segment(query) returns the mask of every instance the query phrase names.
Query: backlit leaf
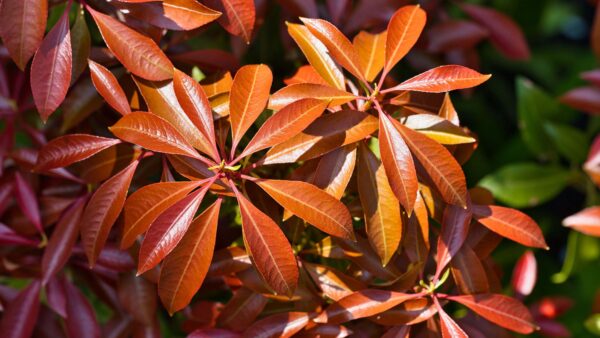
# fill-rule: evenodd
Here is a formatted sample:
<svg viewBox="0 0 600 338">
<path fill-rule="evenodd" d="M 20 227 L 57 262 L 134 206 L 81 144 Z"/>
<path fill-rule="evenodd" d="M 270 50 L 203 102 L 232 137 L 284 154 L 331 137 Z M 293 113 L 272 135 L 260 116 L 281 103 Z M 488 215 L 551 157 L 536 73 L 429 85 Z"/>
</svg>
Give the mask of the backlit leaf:
<svg viewBox="0 0 600 338">
<path fill-rule="evenodd" d="M 28 62 L 37 50 L 41 43 L 45 33 L 48 8 L 47 0 L 7 0 L 2 2 L 0 13 L 0 36 L 2 37 L 3 45 L 7 48 L 10 55 L 13 60 L 22 71 L 26 68 Z"/>
<path fill-rule="evenodd" d="M 91 78 L 95 87 L 98 92 L 110 106 L 122 115 L 128 115 L 131 111 L 128 100 L 122 88 L 113 73 L 101 65 L 91 60 L 88 60 Z"/>
<path fill-rule="evenodd" d="M 408 116 L 405 121 L 405 125 L 411 129 L 416 130 L 441 144 L 449 145 L 471 143 L 476 142 L 475 138 L 469 135 L 460 127 L 454 124 L 448 120 L 439 116 L 428 114 L 417 114 Z"/>
<path fill-rule="evenodd" d="M 571 228 L 588 235 L 593 236 L 600 237 L 600 207 L 589 207 L 577 213 L 566 218 L 562 222 L 564 226 Z"/>
<path fill-rule="evenodd" d="M 537 262 L 532 251 L 528 250 L 519 258 L 514 268 L 511 283 L 514 291 L 520 296 L 527 296 L 531 294 L 536 283 L 537 277 Z"/>
<path fill-rule="evenodd" d="M 370 82 L 374 80 L 377 75 L 383 68 L 385 60 L 385 48 L 387 35 L 387 31 L 377 34 L 372 34 L 362 30 L 360 33 L 356 35 L 353 41 L 353 45 L 358 54 L 360 67 L 364 75 L 366 80 Z"/>
<path fill-rule="evenodd" d="M 445 210 L 443 216 L 441 233 L 438 239 L 436 260 L 437 262 L 436 276 L 440 274 L 450 261 L 457 253 L 461 248 L 467 237 L 472 215 L 471 211 L 454 205 L 448 205 Z"/>
<path fill-rule="evenodd" d="M 325 101 L 329 101 L 329 106 L 332 107 L 339 106 L 355 99 L 355 95 L 345 91 L 332 87 L 317 84 L 307 83 L 300 83 L 287 86 L 279 90 L 270 97 L 268 108 L 274 110 L 278 110 L 300 99 L 309 98 L 317 99 Z"/>
<path fill-rule="evenodd" d="M 489 79 L 492 75 L 484 75 L 463 66 L 455 65 L 446 65 L 437 67 L 415 76 L 403 82 L 396 86 L 386 90 L 387 91 L 409 90 L 433 93 L 438 93 L 461 89 L 469 88 L 477 86 Z"/>
<path fill-rule="evenodd" d="M 295 74 L 291 77 L 284 79 L 284 84 L 289 85 L 303 83 L 309 83 L 318 84 L 322 85 L 329 86 L 329 85 L 323 78 L 315 69 L 312 65 L 305 65 L 300 67 L 299 67 Z"/>
<path fill-rule="evenodd" d="M 255 5 L 253 0 L 220 0 L 224 9 L 224 14 L 218 19 L 220 24 L 231 34 L 239 36 L 243 38 L 245 42 L 249 44 L 252 37 L 255 21 L 256 12 Z"/>
<path fill-rule="evenodd" d="M 426 22 L 426 12 L 417 5 L 416 6 L 406 6 L 402 7 L 393 15 L 388 24 L 387 32 L 388 32 L 385 51 L 385 73 L 388 73 L 394 66 L 399 61 L 410 51 L 419 38 Z"/>
<path fill-rule="evenodd" d="M 117 139 L 113 139 L 84 134 L 69 134 L 52 140 L 43 147 L 40 151 L 37 159 L 36 170 L 43 171 L 56 168 L 69 166 L 71 164 L 88 158 L 109 147 L 121 142 Z"/>
<path fill-rule="evenodd" d="M 439 306 L 438 312 L 440 319 L 441 328 L 442 334 L 442 338 L 467 338 L 469 337 L 451 317 Z"/>
<path fill-rule="evenodd" d="M 172 20 L 180 27 L 185 30 L 192 30 L 207 24 L 215 20 L 220 17 L 221 13 L 213 10 L 194 0 L 164 0 L 162 3 L 165 17 Z"/>
<path fill-rule="evenodd" d="M 366 289 L 366 285 L 360 281 L 349 276 L 334 268 L 328 266 L 308 263 L 304 262 L 303 265 L 315 283 L 321 290 L 325 296 L 335 301 L 338 301 L 357 290 Z"/>
<path fill-rule="evenodd" d="M 349 183 L 353 173 L 356 161 L 356 146 L 351 144 L 341 147 L 326 154 L 320 159 L 313 176 L 312 184 L 322 189 L 340 201 Z"/>
</svg>

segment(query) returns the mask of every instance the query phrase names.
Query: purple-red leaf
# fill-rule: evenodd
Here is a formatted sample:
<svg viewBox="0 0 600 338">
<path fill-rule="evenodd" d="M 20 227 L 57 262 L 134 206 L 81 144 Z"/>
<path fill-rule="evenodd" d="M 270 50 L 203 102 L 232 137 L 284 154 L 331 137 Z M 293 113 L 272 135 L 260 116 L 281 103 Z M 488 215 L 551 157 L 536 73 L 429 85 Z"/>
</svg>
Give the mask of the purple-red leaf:
<svg viewBox="0 0 600 338">
<path fill-rule="evenodd" d="M 100 338 L 100 329 L 96 319 L 94 310 L 82 293 L 73 284 L 66 280 L 64 280 L 64 286 L 67 297 L 66 305 L 67 319 L 65 320 L 67 332 L 69 337 L 88 338 Z"/>
<path fill-rule="evenodd" d="M 39 281 L 33 281 L 12 300 L 4 310 L 0 324 L 0 332 L 4 338 L 27 338 L 31 337 L 39 312 L 41 303 L 39 297 L 41 285 Z"/>
<path fill-rule="evenodd" d="M 442 223 L 442 227 L 440 236 L 438 240 L 437 249 L 437 258 L 436 256 L 437 266 L 436 275 L 439 276 L 442 271 L 460 249 L 467 237 L 472 215 L 471 211 L 455 205 L 448 205 L 444 211 Z"/>
<path fill-rule="evenodd" d="M 15 192 L 15 196 L 18 204 L 23 213 L 26 217 L 35 227 L 40 233 L 44 233 L 42 226 L 40 211 L 38 202 L 34 191 L 27 181 L 23 178 L 19 172 L 15 172 L 15 183 L 14 188 Z"/>
<path fill-rule="evenodd" d="M 56 168 L 68 166 L 76 162 L 81 161 L 92 156 L 105 149 L 116 144 L 120 143 L 120 140 L 107 138 L 85 134 L 69 134 L 52 140 L 41 149 L 38 155 L 36 166 L 36 170 L 40 171 L 44 171 Z"/>
</svg>

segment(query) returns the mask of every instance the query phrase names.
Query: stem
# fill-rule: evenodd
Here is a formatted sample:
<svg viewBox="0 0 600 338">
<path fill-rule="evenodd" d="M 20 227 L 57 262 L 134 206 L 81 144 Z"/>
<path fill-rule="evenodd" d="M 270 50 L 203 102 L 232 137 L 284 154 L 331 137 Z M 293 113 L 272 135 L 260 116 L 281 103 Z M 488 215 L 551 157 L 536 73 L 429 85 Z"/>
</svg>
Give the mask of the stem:
<svg viewBox="0 0 600 338">
<path fill-rule="evenodd" d="M 241 174 L 240 178 L 245 179 L 249 181 L 256 182 L 260 180 L 260 179 L 255 177 L 244 174 Z"/>
</svg>

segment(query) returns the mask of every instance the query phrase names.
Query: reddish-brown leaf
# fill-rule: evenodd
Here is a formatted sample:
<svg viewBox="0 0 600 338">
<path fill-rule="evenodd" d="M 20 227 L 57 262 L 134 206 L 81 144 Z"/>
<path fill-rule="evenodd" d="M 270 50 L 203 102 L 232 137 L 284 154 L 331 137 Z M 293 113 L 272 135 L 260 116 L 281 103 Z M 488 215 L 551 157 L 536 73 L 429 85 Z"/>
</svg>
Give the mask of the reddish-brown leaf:
<svg viewBox="0 0 600 338">
<path fill-rule="evenodd" d="M 231 34 L 242 37 L 247 44 L 249 44 L 252 37 L 255 22 L 256 12 L 255 5 L 253 0 L 220 0 L 224 9 L 224 14 L 218 20 L 221 25 Z"/>
<path fill-rule="evenodd" d="M 0 10 L 0 34 L 3 44 L 7 49 L 12 59 L 22 71 L 24 71 L 30 59 L 38 49 L 41 43 L 45 33 L 48 8 L 47 0 L 7 0 L 2 2 Z"/>
<path fill-rule="evenodd" d="M 354 239 L 351 216 L 346 206 L 329 194 L 309 183 L 298 181 L 276 180 L 260 180 L 255 182 L 272 197 L 276 201 L 292 213 L 314 226 L 328 234 L 346 239 Z"/>
<path fill-rule="evenodd" d="M 450 261 L 457 254 L 467 237 L 472 215 L 471 210 L 453 205 L 448 205 L 444 211 L 442 225 L 441 233 L 438 240 L 437 247 L 437 258 L 436 256 L 437 266 L 436 275 L 439 276 L 440 274 Z"/>
<path fill-rule="evenodd" d="M 600 6 L 596 6 L 596 7 L 593 24 L 592 23 L 590 38 L 590 44 L 594 53 L 596 57 L 596 58 L 600 58 Z"/>
<path fill-rule="evenodd" d="M 103 66 L 91 60 L 88 60 L 91 78 L 95 88 L 98 92 L 110 106 L 122 115 L 128 115 L 131 111 L 129 104 L 122 87 L 121 87 L 113 73 Z"/>
<path fill-rule="evenodd" d="M 66 330 L 69 337 L 94 338 L 100 338 L 100 328 L 96 319 L 94 310 L 91 305 L 80 291 L 71 283 L 65 279 L 64 284 L 66 295 L 66 308 L 67 318 L 65 321 Z"/>
<path fill-rule="evenodd" d="M 379 146 L 384 169 L 392 190 L 408 214 L 412 213 L 418 189 L 418 181 L 415 167 L 412 156 L 408 147 L 398 129 L 394 127 L 390 117 L 385 114 L 380 114 L 379 119 Z"/>
<path fill-rule="evenodd" d="M 324 155 L 319 161 L 313 175 L 312 184 L 313 184 L 336 198 L 340 200 L 345 192 L 354 171 L 356 160 L 356 144 L 351 144 L 339 148 Z"/>
<path fill-rule="evenodd" d="M 3 304 L 3 314 L 0 323 L 0 331 L 3 337 L 10 338 L 27 338 L 31 337 L 35 324 L 36 324 L 41 302 L 39 298 L 41 286 L 40 281 L 33 281 L 12 300 L 7 305 Z"/>
<path fill-rule="evenodd" d="M 360 61 L 359 56 L 351 42 L 348 39 L 336 26 L 327 21 L 320 19 L 301 18 L 301 20 L 315 37 L 321 41 L 327 48 L 331 56 L 344 68 L 358 78 L 364 80 L 364 76 L 360 68 Z"/>
<path fill-rule="evenodd" d="M 192 193 L 174 204 L 168 208 L 154 220 L 147 232 L 141 245 L 139 253 L 138 270 L 138 275 L 143 273 L 151 269 L 173 250 L 183 237 L 191 224 L 195 214 L 207 191 L 208 185 Z"/>
<path fill-rule="evenodd" d="M 342 146 L 356 142 L 365 138 L 378 129 L 378 119 L 371 115 L 363 112 L 350 110 L 345 110 L 332 114 L 324 115 L 318 118 L 301 133 L 282 143 L 270 149 L 267 153 L 262 161 L 265 164 L 288 163 L 311 159 L 327 153 Z"/>
<path fill-rule="evenodd" d="M 265 107 L 269 98 L 270 90 L 273 78 L 272 73 L 268 66 L 262 65 L 251 65 L 245 66 L 239 69 L 234 78 L 231 90 L 229 96 L 229 105 L 231 125 L 233 140 L 232 147 L 234 150 L 244 134 L 255 121 L 257 117 L 261 114 Z"/>
<path fill-rule="evenodd" d="M 413 77 L 392 88 L 385 90 L 385 92 L 392 91 L 406 90 L 433 93 L 438 93 L 461 89 L 469 88 L 477 86 L 488 80 L 492 75 L 485 75 L 466 67 L 458 65 L 446 65 L 434 68 Z"/>
<path fill-rule="evenodd" d="M 63 213 L 54 230 L 44 250 L 41 266 L 42 274 L 42 283 L 45 284 L 62 268 L 72 254 L 72 250 L 79 233 L 79 223 L 82 215 L 86 200 L 85 198 L 79 198 Z"/>
<path fill-rule="evenodd" d="M 239 157 L 241 158 L 263 149 L 279 144 L 300 133 L 323 113 L 329 102 L 316 99 L 306 98 L 292 103 L 279 111 L 268 119 L 260 128 L 248 144 L 242 153 Z"/>
<path fill-rule="evenodd" d="M 406 231 L 404 235 L 405 240 L 403 242 L 405 252 L 412 262 L 426 262 L 430 247 L 429 236 L 429 216 L 427 207 L 421 193 L 418 193 L 413 212 L 406 223 Z"/>
<path fill-rule="evenodd" d="M 121 304 L 124 309 L 133 319 L 139 323 L 150 327 L 156 319 L 157 302 L 156 289 L 156 285 L 144 278 L 137 277 L 130 269 L 126 273 L 120 274 L 118 282 L 118 297 Z"/>
<path fill-rule="evenodd" d="M 541 230 L 534 220 L 522 212 L 514 209 L 499 206 L 473 205 L 472 211 L 475 219 L 486 227 L 502 236 L 524 245 L 532 247 L 548 249 Z"/>
<path fill-rule="evenodd" d="M 442 334 L 442 338 L 467 338 L 469 337 L 460 327 L 442 308 L 438 302 L 438 313 L 440 317 L 440 321 Z"/>
<path fill-rule="evenodd" d="M 219 211 L 222 199 L 218 199 L 215 203 L 208 208 L 190 224 L 190 228 L 173 251 L 166 257 L 162 266 L 158 286 L 158 290 L 161 300 L 170 314 L 180 310 L 189 304 L 191 300 L 202 284 L 211 263 L 215 244 Z"/>
<path fill-rule="evenodd" d="M 519 259 L 515 265 L 511 281 L 511 285 L 516 293 L 521 296 L 527 296 L 531 294 L 536 283 L 537 277 L 537 262 L 532 251 L 527 250 Z"/>
<path fill-rule="evenodd" d="M 566 218 L 562 222 L 564 226 L 571 228 L 588 235 L 593 236 L 600 237 L 600 207 L 589 207 L 577 213 Z"/>
<path fill-rule="evenodd" d="M 72 54 L 68 12 L 68 6 L 67 9 L 59 20 L 43 40 L 33 59 L 31 67 L 30 77 L 33 99 L 43 121 L 46 121 L 51 114 L 56 110 L 63 101 L 67 93 L 71 81 L 72 61 Z M 30 4 L 35 7 L 40 4 Z M 29 21 L 26 25 L 33 25 Z"/>
<path fill-rule="evenodd" d="M 388 73 L 410 50 L 414 46 L 422 32 L 426 22 L 426 12 L 420 8 L 417 4 L 416 6 L 405 6 L 396 11 L 388 23 L 387 34 L 388 33 L 385 50 L 385 62 L 384 73 Z"/>
<path fill-rule="evenodd" d="M 139 162 L 137 160 L 103 183 L 95 192 L 88 203 L 83 213 L 79 226 L 81 233 L 81 241 L 88 259 L 90 266 L 94 266 L 97 259 L 108 237 L 110 231 L 120 212 L 123 207 L 129 186 Z"/>
<path fill-rule="evenodd" d="M 476 295 L 449 296 L 448 299 L 459 303 L 467 307 L 484 318 L 500 326 L 519 333 L 528 334 L 532 332 L 537 328 L 529 311 L 522 303 L 510 297 L 498 294 L 479 294 Z"/>
<path fill-rule="evenodd" d="M 88 158 L 109 147 L 120 143 L 120 140 L 107 138 L 85 134 L 69 134 L 52 140 L 41 149 L 38 155 L 36 166 L 36 170 L 43 171 L 61 167 L 65 167 Z"/>
<path fill-rule="evenodd" d="M 387 30 L 378 34 L 372 34 L 365 31 L 362 31 L 353 38 L 353 45 L 357 52 L 361 70 L 364 75 L 366 80 L 370 82 L 374 80 L 378 73 L 382 70 L 385 60 L 385 48 L 387 36 Z"/>
<path fill-rule="evenodd" d="M 331 58 L 324 44 L 320 41 L 303 25 L 298 24 L 286 23 L 288 28 L 288 32 L 294 40 L 316 72 L 321 76 L 323 80 L 331 86 L 338 89 L 343 90 L 345 89 L 344 77 L 342 72 Z"/>
<path fill-rule="evenodd" d="M 16 200 L 19 207 L 25 216 L 35 227 L 40 233 L 44 233 L 42 226 L 40 211 L 35 192 L 28 182 L 23 178 L 19 172 L 15 172 L 15 180 L 14 191 Z"/>
<path fill-rule="evenodd" d="M 267 303 L 268 299 L 259 293 L 256 293 L 245 287 L 242 287 L 236 291 L 231 299 L 227 303 L 217 318 L 217 322 L 218 326 L 230 329 L 236 331 L 243 331 L 253 323 L 263 310 Z"/>
<path fill-rule="evenodd" d="M 488 32 L 481 26 L 470 21 L 458 20 L 449 20 L 437 24 L 428 29 L 428 49 L 432 52 L 438 53 L 441 52 L 449 52 L 456 49 L 465 49 L 472 48 L 483 39 L 488 36 Z"/>
<path fill-rule="evenodd" d="M 461 8 L 474 20 L 479 24 L 488 30 L 491 40 L 495 47 L 507 57 L 519 60 L 525 60 L 530 58 L 530 51 L 523 33 L 517 24 L 508 16 L 494 9 L 470 4 L 460 4 Z"/>
<path fill-rule="evenodd" d="M 172 20 L 179 27 L 184 30 L 192 30 L 207 24 L 215 20 L 221 16 L 220 12 L 213 10 L 194 0 L 164 0 L 162 3 L 165 17 Z"/>
<path fill-rule="evenodd" d="M 358 189 L 365 219 L 365 225 L 368 237 L 371 245 L 380 258 L 383 266 L 387 265 L 399 246 L 402 233 L 402 221 L 399 202 L 395 197 L 383 167 L 379 160 L 375 156 L 362 142 L 359 148 L 359 155 L 357 181 Z"/>
<path fill-rule="evenodd" d="M 321 290 L 324 296 L 333 300 L 337 301 L 351 294 L 355 291 L 364 289 L 367 286 L 362 282 L 335 269 L 328 266 L 308 263 L 304 262 L 303 265 L 315 283 Z"/>
<path fill-rule="evenodd" d="M 213 159 L 218 160 L 219 156 L 216 146 L 212 109 L 205 93 L 200 84 L 186 74 L 176 69 L 175 70 L 173 84 L 174 91 L 181 106 L 189 118 L 206 139 L 208 139 L 211 147 L 207 150 L 210 150 L 209 154 Z"/>
<path fill-rule="evenodd" d="M 158 81 L 171 79 L 173 75 L 173 66 L 171 62 L 153 40 L 139 33 L 125 25 L 116 19 L 87 7 L 87 9 L 94 19 L 108 47 L 119 61 L 131 72 L 145 79 L 152 81 Z"/>
<path fill-rule="evenodd" d="M 278 294 L 292 296 L 297 285 L 299 273 L 296 261 L 291 247 L 285 236 L 277 224 L 270 218 L 255 207 L 255 206 L 236 190 L 235 191 L 239 205 L 242 218 L 242 228 L 246 249 L 250 254 L 257 269 L 263 280 Z"/>
<path fill-rule="evenodd" d="M 366 289 L 352 293 L 337 302 L 331 305 L 313 320 L 318 323 L 340 324 L 352 320 L 372 316 L 381 313 L 394 307 L 404 302 L 404 301 L 418 297 L 414 295 L 391 291 L 375 289 Z"/>
<path fill-rule="evenodd" d="M 426 136 L 421 134 L 406 127 L 394 119 L 390 119 L 401 134 L 404 140 L 418 161 L 418 163 L 424 170 L 444 199 L 448 203 L 462 206 L 466 206 L 467 195 L 466 180 L 461 167 L 455 159 L 446 148 Z"/>
<path fill-rule="evenodd" d="M 130 196 L 127 200 L 124 207 L 124 221 L 123 232 L 121 242 L 121 248 L 127 248 L 133 244 L 137 236 L 145 232 L 158 216 L 175 203 L 183 198 L 191 191 L 202 183 L 198 181 L 189 181 L 187 182 L 161 182 L 145 186 L 139 189 Z"/>
<path fill-rule="evenodd" d="M 355 95 L 345 91 L 332 87 L 323 85 L 308 83 L 302 83 L 286 86 L 275 93 L 270 97 L 268 108 L 274 110 L 278 110 L 300 99 L 309 98 L 317 99 L 325 101 L 329 101 L 329 106 L 332 107 L 339 106 L 355 99 Z"/>
<path fill-rule="evenodd" d="M 452 275 L 455 282 L 462 294 L 469 294 L 486 293 L 490 291 L 485 269 L 482 264 L 481 260 L 469 245 L 464 244 L 454 256 L 450 262 Z"/>
<path fill-rule="evenodd" d="M 116 124 L 108 128 L 114 135 L 125 141 L 139 145 L 147 149 L 163 153 L 184 155 L 197 158 L 199 155 L 183 136 L 170 123 L 158 116 L 147 112 L 134 112 L 121 118 Z"/>
<path fill-rule="evenodd" d="M 309 317 L 308 313 L 302 312 L 289 312 L 287 313 L 280 313 L 269 316 L 256 322 L 245 331 L 243 337 L 252 338 L 289 338 L 304 328 L 309 323 Z"/>
<path fill-rule="evenodd" d="M 78 8 L 75 20 L 71 29 L 72 60 L 71 84 L 73 84 L 85 70 L 87 67 L 91 49 L 91 38 L 84 14 L 84 10 L 82 8 Z"/>
</svg>

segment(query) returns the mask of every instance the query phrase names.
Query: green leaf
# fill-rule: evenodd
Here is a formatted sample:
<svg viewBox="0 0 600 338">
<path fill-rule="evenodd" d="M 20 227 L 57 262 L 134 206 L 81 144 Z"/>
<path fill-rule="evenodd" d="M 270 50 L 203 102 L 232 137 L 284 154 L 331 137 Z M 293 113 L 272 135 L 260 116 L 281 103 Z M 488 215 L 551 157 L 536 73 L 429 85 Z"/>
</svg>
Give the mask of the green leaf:
<svg viewBox="0 0 600 338">
<path fill-rule="evenodd" d="M 600 336 L 600 314 L 592 314 L 584 323 L 584 324 L 587 330 L 593 334 L 597 336 Z"/>
<path fill-rule="evenodd" d="M 588 139 L 585 133 L 575 128 L 565 124 L 547 122 L 543 125 L 545 130 L 555 146 L 558 153 L 567 159 L 571 162 L 576 164 L 583 163 L 587 156 L 586 150 L 588 149 L 589 143 Z"/>
<path fill-rule="evenodd" d="M 516 208 L 531 207 L 546 202 L 562 191 L 569 182 L 570 178 L 570 173 L 566 170 L 560 167 L 547 165 L 546 166 L 533 163 L 521 163 L 506 166 L 493 173 L 483 178 L 479 183 L 479 185 L 490 190 L 497 199 L 503 203 Z"/>
</svg>

